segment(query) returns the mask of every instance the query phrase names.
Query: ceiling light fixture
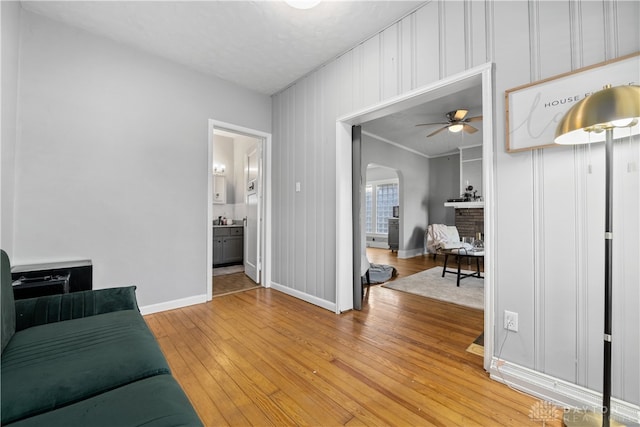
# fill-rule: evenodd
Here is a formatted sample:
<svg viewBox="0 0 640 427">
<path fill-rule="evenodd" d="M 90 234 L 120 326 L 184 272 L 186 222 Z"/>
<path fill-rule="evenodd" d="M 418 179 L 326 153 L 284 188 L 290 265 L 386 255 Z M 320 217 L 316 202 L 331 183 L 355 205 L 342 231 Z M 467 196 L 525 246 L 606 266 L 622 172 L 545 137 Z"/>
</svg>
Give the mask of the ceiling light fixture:
<svg viewBox="0 0 640 427">
<path fill-rule="evenodd" d="M 450 132 L 455 133 L 462 131 L 462 130 L 464 127 L 464 125 L 462 124 L 454 124 L 450 126 L 449 125 L 448 129 Z"/>
<path fill-rule="evenodd" d="M 463 109 L 459 109 L 446 113 L 447 122 L 428 123 L 418 124 L 415 126 L 446 125 L 427 135 L 427 139 L 448 129 L 451 133 L 458 133 L 462 131 L 472 134 L 479 130 L 467 123 L 482 120 L 482 116 L 467 117 L 468 110 Z"/>
<path fill-rule="evenodd" d="M 322 0 L 285 0 L 285 3 L 292 7 L 297 9 L 304 10 L 310 9 L 318 5 L 321 1 Z"/>
</svg>

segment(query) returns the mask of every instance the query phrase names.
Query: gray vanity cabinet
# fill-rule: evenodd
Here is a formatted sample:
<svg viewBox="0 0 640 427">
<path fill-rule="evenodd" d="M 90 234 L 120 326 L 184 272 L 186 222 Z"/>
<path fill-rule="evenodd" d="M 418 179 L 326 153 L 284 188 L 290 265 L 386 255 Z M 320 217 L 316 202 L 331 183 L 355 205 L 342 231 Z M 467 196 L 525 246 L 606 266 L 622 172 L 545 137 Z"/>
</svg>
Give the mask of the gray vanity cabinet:
<svg viewBox="0 0 640 427">
<path fill-rule="evenodd" d="M 228 264 L 239 263 L 243 262 L 243 226 L 225 226 L 223 227 L 213 227 L 213 266 Z"/>
</svg>

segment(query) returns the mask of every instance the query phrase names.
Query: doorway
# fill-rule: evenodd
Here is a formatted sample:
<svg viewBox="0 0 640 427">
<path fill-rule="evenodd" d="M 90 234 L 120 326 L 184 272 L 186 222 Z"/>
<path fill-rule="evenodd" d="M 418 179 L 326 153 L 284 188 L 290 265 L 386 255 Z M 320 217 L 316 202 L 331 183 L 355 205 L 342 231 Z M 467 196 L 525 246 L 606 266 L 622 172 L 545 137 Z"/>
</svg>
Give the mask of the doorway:
<svg viewBox="0 0 640 427">
<path fill-rule="evenodd" d="M 484 366 L 488 371 L 493 351 L 494 297 L 493 293 L 495 264 L 493 244 L 495 240 L 494 211 L 493 207 L 495 190 L 494 171 L 494 147 L 495 141 L 493 133 L 494 124 L 493 115 L 493 64 L 488 63 L 380 103 L 339 118 L 336 123 L 336 171 L 337 175 L 336 192 L 337 218 L 336 225 L 336 293 L 337 297 L 336 312 L 354 309 L 355 272 L 360 270 L 359 257 L 354 256 L 354 243 L 352 238 L 355 229 L 360 227 L 359 216 L 354 214 L 352 201 L 354 192 L 352 175 L 354 159 L 352 153 L 353 145 L 356 138 L 352 138 L 352 127 L 382 117 L 442 98 L 462 88 L 482 85 L 482 114 L 485 125 L 482 131 L 483 143 L 483 167 L 482 174 L 485 192 L 485 217 L 484 221 L 485 241 L 485 294 L 484 329 L 485 333 Z M 359 153 L 359 145 L 354 152 Z"/>
<path fill-rule="evenodd" d="M 208 155 L 209 163 L 207 249 L 207 299 L 260 286 L 268 287 L 270 282 L 270 259 L 266 250 L 269 243 L 270 229 L 268 219 L 270 211 L 270 161 L 271 135 L 263 132 L 209 119 Z"/>
</svg>

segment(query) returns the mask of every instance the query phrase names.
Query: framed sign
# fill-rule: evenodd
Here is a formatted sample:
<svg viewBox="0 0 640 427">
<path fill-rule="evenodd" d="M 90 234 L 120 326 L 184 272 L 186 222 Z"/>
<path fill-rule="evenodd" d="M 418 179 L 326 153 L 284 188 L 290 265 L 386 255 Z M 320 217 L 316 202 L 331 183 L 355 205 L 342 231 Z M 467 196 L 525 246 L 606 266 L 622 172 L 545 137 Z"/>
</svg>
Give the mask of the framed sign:
<svg viewBox="0 0 640 427">
<path fill-rule="evenodd" d="M 609 84 L 613 86 L 640 84 L 640 51 L 633 54 L 587 67 L 521 86 L 505 91 L 506 121 L 506 152 L 516 152 L 554 146 L 553 140 L 557 124 L 568 110 L 579 101 Z"/>
</svg>

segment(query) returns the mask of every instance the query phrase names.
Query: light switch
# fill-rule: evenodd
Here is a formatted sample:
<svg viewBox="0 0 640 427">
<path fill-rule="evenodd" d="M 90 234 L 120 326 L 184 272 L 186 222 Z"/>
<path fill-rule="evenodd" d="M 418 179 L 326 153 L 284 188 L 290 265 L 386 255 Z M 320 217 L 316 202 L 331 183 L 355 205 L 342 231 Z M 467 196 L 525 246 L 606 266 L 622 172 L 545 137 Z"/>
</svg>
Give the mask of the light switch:
<svg viewBox="0 0 640 427">
<path fill-rule="evenodd" d="M 295 190 L 296 192 L 300 192 L 301 190 L 301 184 L 300 182 L 296 182 L 295 186 Z"/>
</svg>

